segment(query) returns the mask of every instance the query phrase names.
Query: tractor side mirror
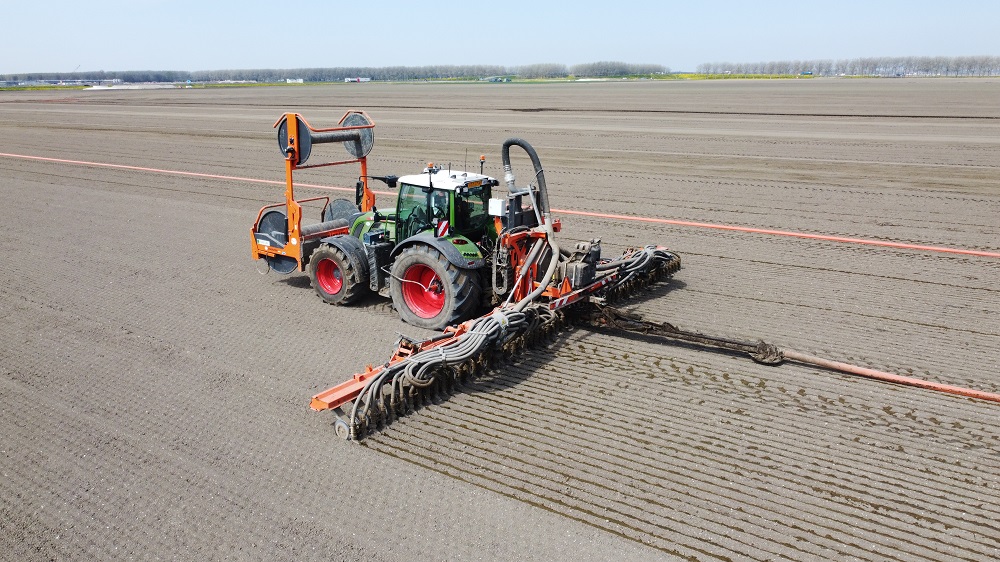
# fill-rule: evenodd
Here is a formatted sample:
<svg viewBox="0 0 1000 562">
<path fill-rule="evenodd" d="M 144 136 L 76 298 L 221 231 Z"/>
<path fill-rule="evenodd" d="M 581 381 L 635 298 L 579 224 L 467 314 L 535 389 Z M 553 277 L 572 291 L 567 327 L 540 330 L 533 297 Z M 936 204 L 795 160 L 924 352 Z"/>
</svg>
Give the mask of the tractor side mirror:
<svg viewBox="0 0 1000 562">
<path fill-rule="evenodd" d="M 374 179 L 379 180 L 384 182 L 388 187 L 393 188 L 397 187 L 397 184 L 399 177 L 395 175 L 388 175 L 386 176 L 370 176 Z"/>
</svg>

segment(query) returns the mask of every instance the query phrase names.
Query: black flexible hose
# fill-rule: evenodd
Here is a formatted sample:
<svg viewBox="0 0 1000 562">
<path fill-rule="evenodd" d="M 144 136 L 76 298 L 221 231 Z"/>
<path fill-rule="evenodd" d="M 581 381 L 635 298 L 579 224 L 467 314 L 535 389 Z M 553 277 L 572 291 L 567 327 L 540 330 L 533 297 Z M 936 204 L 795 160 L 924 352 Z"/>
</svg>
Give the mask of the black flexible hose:
<svg viewBox="0 0 1000 562">
<path fill-rule="evenodd" d="M 533 147 L 525 140 L 518 138 L 510 138 L 503 143 L 501 156 L 505 174 L 510 174 L 512 169 L 510 159 L 510 147 L 515 145 L 521 147 L 528 155 L 532 163 L 538 183 L 540 214 L 548 214 L 550 210 L 546 184 L 544 176 L 544 172 L 537 153 Z M 510 179 L 507 187 L 513 187 L 509 184 L 514 180 Z"/>
<path fill-rule="evenodd" d="M 494 314 L 478 319 L 470 330 L 446 344 L 419 352 L 401 362 L 387 367 L 383 372 L 369 380 L 354 402 L 349 419 L 355 439 L 360 419 L 371 419 L 383 397 L 383 388 L 389 384 L 389 410 L 401 402 L 406 403 L 406 388 L 426 389 L 436 382 L 436 374 L 440 368 L 448 368 L 474 358 L 488 348 L 529 330 L 537 320 L 535 314 L 529 321 L 529 315 L 519 311 L 498 309 Z"/>
</svg>

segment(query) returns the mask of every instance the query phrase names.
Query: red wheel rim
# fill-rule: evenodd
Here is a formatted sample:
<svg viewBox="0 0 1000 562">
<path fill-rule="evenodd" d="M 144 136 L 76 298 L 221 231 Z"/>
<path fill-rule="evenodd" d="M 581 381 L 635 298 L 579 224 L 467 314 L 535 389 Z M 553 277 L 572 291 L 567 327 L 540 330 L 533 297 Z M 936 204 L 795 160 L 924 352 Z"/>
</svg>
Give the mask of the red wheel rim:
<svg viewBox="0 0 1000 562">
<path fill-rule="evenodd" d="M 317 266 L 316 273 L 317 282 L 326 294 L 334 295 L 340 292 L 343 287 L 343 277 L 339 267 L 335 261 L 331 259 L 322 259 Z"/>
<path fill-rule="evenodd" d="M 415 264 L 406 269 L 403 276 L 402 291 L 403 298 L 408 308 L 419 317 L 427 319 L 435 317 L 443 310 L 445 303 L 445 295 L 443 286 L 440 279 L 433 269 L 423 264 Z"/>
</svg>

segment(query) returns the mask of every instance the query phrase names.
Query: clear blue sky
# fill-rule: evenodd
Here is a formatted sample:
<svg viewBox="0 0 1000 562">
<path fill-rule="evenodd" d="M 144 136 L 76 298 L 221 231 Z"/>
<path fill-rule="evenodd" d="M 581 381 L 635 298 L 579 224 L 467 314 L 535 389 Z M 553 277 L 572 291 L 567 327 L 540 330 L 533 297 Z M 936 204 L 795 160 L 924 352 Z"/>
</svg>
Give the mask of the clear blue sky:
<svg viewBox="0 0 1000 562">
<path fill-rule="evenodd" d="M 491 64 L 510 66 L 538 63 L 575 64 L 602 61 L 662 64 L 676 71 L 693 70 L 699 63 L 857 58 L 868 56 L 927 56 L 1000 55 L 1000 0 L 826 1 L 696 1 L 569 0 L 446 1 L 343 0 L 282 2 L 278 0 L 22 0 L 4 2 L 0 35 L 0 74 L 97 70 L 208 70 L 212 69 Z"/>
</svg>

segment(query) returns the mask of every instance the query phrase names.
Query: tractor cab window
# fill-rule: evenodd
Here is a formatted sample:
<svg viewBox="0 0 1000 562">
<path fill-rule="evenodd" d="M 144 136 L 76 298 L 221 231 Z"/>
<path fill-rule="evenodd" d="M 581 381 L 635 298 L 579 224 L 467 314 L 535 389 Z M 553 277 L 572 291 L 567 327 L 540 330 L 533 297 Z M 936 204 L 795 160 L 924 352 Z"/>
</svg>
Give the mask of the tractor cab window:
<svg viewBox="0 0 1000 562">
<path fill-rule="evenodd" d="M 435 190 L 430 193 L 430 215 L 432 219 L 445 220 L 450 220 L 449 192 L 441 190 Z"/>
<path fill-rule="evenodd" d="M 458 189 L 455 194 L 455 230 L 464 236 L 476 241 L 480 240 L 490 219 L 488 212 L 488 203 L 491 196 L 490 184 L 483 184 L 470 187 L 463 187 Z"/>
<path fill-rule="evenodd" d="M 442 220 L 449 220 L 449 191 L 434 189 L 407 184 L 401 184 L 396 214 L 397 226 L 397 243 L 424 230 L 432 228 L 436 222 L 435 219 Z"/>
</svg>

